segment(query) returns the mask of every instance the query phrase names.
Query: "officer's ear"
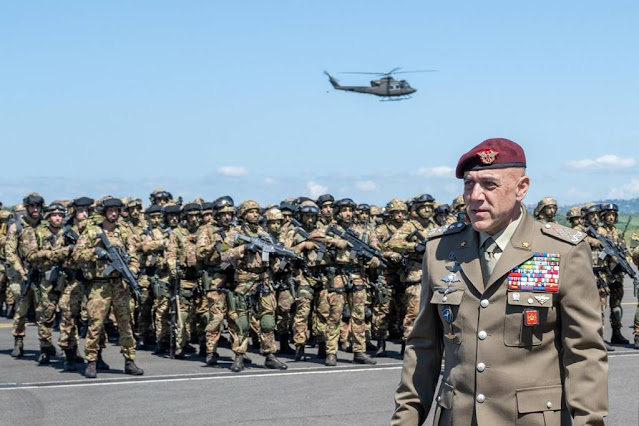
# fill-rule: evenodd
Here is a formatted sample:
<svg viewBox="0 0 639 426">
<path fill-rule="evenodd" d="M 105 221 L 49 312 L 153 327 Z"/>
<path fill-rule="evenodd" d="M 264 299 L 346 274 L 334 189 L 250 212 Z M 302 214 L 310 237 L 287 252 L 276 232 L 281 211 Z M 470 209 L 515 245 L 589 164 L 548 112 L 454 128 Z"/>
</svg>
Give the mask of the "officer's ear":
<svg viewBox="0 0 639 426">
<path fill-rule="evenodd" d="M 530 179 L 525 173 L 525 169 L 517 169 L 521 171 L 517 173 L 518 177 L 516 187 L 516 200 L 520 202 L 524 199 L 527 193 L 530 183 Z"/>
</svg>

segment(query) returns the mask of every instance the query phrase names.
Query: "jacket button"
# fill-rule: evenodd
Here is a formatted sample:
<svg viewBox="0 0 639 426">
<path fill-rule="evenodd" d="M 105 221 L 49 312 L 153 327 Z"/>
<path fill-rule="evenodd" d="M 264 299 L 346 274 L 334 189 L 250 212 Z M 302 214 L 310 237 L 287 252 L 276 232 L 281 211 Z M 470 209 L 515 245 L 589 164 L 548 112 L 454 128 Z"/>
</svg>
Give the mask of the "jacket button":
<svg viewBox="0 0 639 426">
<path fill-rule="evenodd" d="M 549 400 L 547 403 L 547 408 L 550 409 L 552 408 L 552 404 Z"/>
<path fill-rule="evenodd" d="M 442 298 L 442 302 L 446 302 L 447 300 L 447 296 L 443 296 Z"/>
<path fill-rule="evenodd" d="M 484 371 L 486 367 L 485 364 L 480 362 L 480 363 L 477 364 L 476 368 L 478 372 L 482 372 Z"/>
<path fill-rule="evenodd" d="M 437 398 L 437 402 L 441 401 L 441 396 L 438 396 Z"/>
<path fill-rule="evenodd" d="M 486 308 L 489 304 L 490 303 L 487 299 L 483 299 L 480 301 L 480 305 L 482 308 Z"/>
<path fill-rule="evenodd" d="M 479 403 L 483 403 L 485 400 L 485 396 L 482 394 L 478 394 L 476 397 L 476 401 Z"/>
<path fill-rule="evenodd" d="M 486 339 L 487 335 L 486 331 L 482 331 L 484 330 L 478 332 L 478 337 L 481 341 L 482 340 Z"/>
</svg>

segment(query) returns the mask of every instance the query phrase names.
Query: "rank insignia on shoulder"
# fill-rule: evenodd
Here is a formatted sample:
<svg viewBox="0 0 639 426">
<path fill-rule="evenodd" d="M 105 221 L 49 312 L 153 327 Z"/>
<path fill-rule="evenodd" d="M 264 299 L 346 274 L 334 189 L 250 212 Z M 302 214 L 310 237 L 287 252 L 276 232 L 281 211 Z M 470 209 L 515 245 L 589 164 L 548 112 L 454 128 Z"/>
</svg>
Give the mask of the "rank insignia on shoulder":
<svg viewBox="0 0 639 426">
<path fill-rule="evenodd" d="M 546 223 L 542 228 L 542 232 L 545 234 L 569 243 L 575 245 L 580 242 L 587 236 L 585 232 L 577 231 L 574 229 L 563 226 L 557 223 Z"/>
<path fill-rule="evenodd" d="M 556 253 L 545 253 L 535 252 L 532 258 L 524 262 L 511 270 L 507 277 L 508 285 L 508 290 L 517 291 L 539 291 L 555 293 L 558 292 L 559 282 L 560 255 Z M 538 300 L 542 305 L 546 300 L 542 301 Z"/>
<path fill-rule="evenodd" d="M 446 235 L 453 234 L 460 232 L 466 228 L 467 224 L 464 222 L 456 222 L 446 226 L 432 229 L 427 233 L 426 238 L 431 239 L 439 237 Z"/>
</svg>

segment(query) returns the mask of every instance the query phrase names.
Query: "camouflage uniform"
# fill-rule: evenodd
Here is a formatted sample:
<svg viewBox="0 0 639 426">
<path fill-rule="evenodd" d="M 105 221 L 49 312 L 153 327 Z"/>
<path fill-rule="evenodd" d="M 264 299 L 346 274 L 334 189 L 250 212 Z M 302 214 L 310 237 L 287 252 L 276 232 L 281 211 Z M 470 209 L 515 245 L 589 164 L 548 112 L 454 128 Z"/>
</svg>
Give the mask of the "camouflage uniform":
<svg viewBox="0 0 639 426">
<path fill-rule="evenodd" d="M 557 210 L 557 202 L 554 198 L 550 197 L 544 197 L 538 203 L 534 211 L 534 215 L 535 219 L 544 223 L 555 223 L 556 221 L 555 217 Z"/>
<path fill-rule="evenodd" d="M 187 216 L 187 227 L 180 226 L 173 230 L 170 237 L 167 252 L 167 259 L 171 280 L 177 279 L 178 271 L 178 260 L 180 269 L 180 287 L 179 291 L 180 305 L 180 325 L 177 330 L 177 346 L 175 358 L 184 358 L 184 351 L 190 339 L 191 332 L 189 324 L 195 313 L 194 298 L 201 293 L 200 278 L 201 264 L 197 261 L 196 249 L 198 234 L 198 224 L 196 220 L 201 208 L 198 204 L 188 203 L 183 207 L 183 211 Z"/>
<path fill-rule="evenodd" d="M 6 262 L 5 247 L 7 232 L 7 223 L 6 223 L 10 216 L 9 212 L 5 210 L 0 210 L 0 308 L 2 310 L 2 315 L 6 315 L 8 319 L 13 307 L 15 301 L 13 297 L 13 293 L 10 291 L 9 282 L 5 265 Z M 6 305 L 6 314 L 4 310 L 5 306 L 2 304 Z"/>
<path fill-rule="evenodd" d="M 631 255 L 633 261 L 638 268 L 639 266 L 639 231 L 636 231 L 632 234 L 631 239 L 632 243 L 630 244 L 635 246 L 632 250 Z M 633 332 L 634 336 L 634 345 L 635 349 L 639 349 L 639 296 L 638 298 L 637 307 L 634 320 Z"/>
<path fill-rule="evenodd" d="M 35 229 L 40 223 L 40 219 L 26 218 L 19 214 L 14 223 L 9 224 L 5 246 L 5 252 L 8 266 L 7 271 L 11 281 L 11 290 L 18 301 L 14 317 L 12 334 L 15 340 L 12 356 L 20 358 L 23 354 L 23 339 L 25 335 L 25 327 L 26 319 L 29 309 L 34 304 L 37 310 L 38 293 L 34 287 L 39 281 L 26 259 L 26 249 L 35 238 Z M 45 202 L 38 194 L 33 193 L 26 196 L 23 204 L 29 208 L 33 206 L 42 206 Z M 29 285 L 22 291 L 23 285 L 29 279 Z M 31 214 L 27 209 L 26 215 Z"/>
<path fill-rule="evenodd" d="M 207 365 L 216 365 L 218 357 L 216 350 L 219 342 L 227 312 L 227 294 L 233 286 L 233 267 L 228 263 L 222 263 L 221 258 L 222 253 L 230 248 L 233 243 L 229 238 L 230 228 L 229 224 L 218 226 L 212 222 L 201 228 L 196 249 L 197 259 L 204 265 L 203 286 L 208 309 L 208 322 L 205 330 Z M 219 205 L 216 209 L 216 216 L 222 213 L 233 213 L 233 205 Z"/>
<path fill-rule="evenodd" d="M 405 342 L 412 329 L 419 310 L 422 274 L 422 266 L 423 250 L 419 251 L 423 246 L 418 237 L 413 234 L 416 230 L 424 239 L 429 231 L 435 227 L 426 214 L 419 216 L 422 205 L 430 205 L 433 201 L 430 195 L 426 194 L 413 201 L 411 209 L 415 214 L 413 219 L 407 220 L 388 242 L 389 249 L 404 256 L 403 267 L 400 277 L 403 289 L 403 293 L 398 305 L 403 318 L 403 341 Z M 413 237 L 409 238 L 412 233 Z"/>
<path fill-rule="evenodd" d="M 379 264 L 378 259 L 365 265 L 360 258 L 350 256 L 351 252 L 347 242 L 338 236 L 333 235 L 327 238 L 327 242 L 336 248 L 333 266 L 335 270 L 334 278 L 330 277 L 328 283 L 328 298 L 330 311 L 327 322 L 326 340 L 327 344 L 327 354 L 326 365 L 336 366 L 336 356 L 340 334 L 340 322 L 342 318 L 345 305 L 350 309 L 350 326 L 353 343 L 352 348 L 354 355 L 353 361 L 359 363 L 374 364 L 375 362 L 366 353 L 366 325 L 365 313 L 368 293 L 367 289 L 369 282 L 368 268 L 376 268 Z M 344 215 L 354 211 L 355 203 L 349 199 L 342 199 L 334 204 L 338 212 L 338 222 L 335 226 L 342 232 L 349 228 L 360 235 L 361 239 L 373 247 L 378 248 L 377 240 L 373 229 L 365 230 L 361 225 L 352 225 L 343 219 Z"/>
<path fill-rule="evenodd" d="M 286 365 L 278 360 L 274 354 L 277 349 L 275 343 L 274 333 L 276 326 L 275 320 L 276 302 L 273 286 L 270 279 L 271 264 L 263 262 L 260 253 L 254 251 L 250 244 L 244 244 L 234 236 L 239 233 L 250 237 L 269 236 L 258 224 L 260 207 L 256 202 L 250 200 L 241 203 L 238 215 L 243 218 L 244 222 L 241 226 L 235 227 L 229 232 L 229 240 L 233 241 L 234 247 L 222 252 L 222 262 L 235 264 L 235 289 L 228 294 L 229 331 L 232 338 L 232 349 L 236 355 L 231 371 L 240 372 L 244 367 L 243 360 L 247 349 L 250 324 L 250 313 L 254 305 L 259 314 L 260 330 L 259 336 L 262 351 L 267 357 L 265 365 L 269 368 L 287 369 Z M 252 215 L 251 221 L 245 216 Z M 252 221 L 255 214 L 257 219 Z"/>
<path fill-rule="evenodd" d="M 109 265 L 105 258 L 105 248 L 100 236 L 103 232 L 112 246 L 122 251 L 126 250 L 130 258 L 129 263 L 129 268 L 134 275 L 140 271 L 136 247 L 136 242 L 128 227 L 115 221 L 106 226 L 107 219 L 102 223 L 98 224 L 91 220 L 80 238 L 72 255 L 73 261 L 80 265 L 90 291 L 87 303 L 87 310 L 89 317 L 89 325 L 85 343 L 86 360 L 89 364 L 85 373 L 85 377 L 95 377 L 96 363 L 101 356 L 100 337 L 108 312 L 112 307 L 118 327 L 121 352 L 125 359 L 125 373 L 139 375 L 144 373 L 135 364 L 135 342 L 131 325 L 131 291 L 118 272 L 106 270 Z M 103 202 L 106 214 L 111 209 L 118 209 L 123 206 L 118 199 L 108 199 Z M 111 232 L 107 229 L 112 226 Z"/>
</svg>

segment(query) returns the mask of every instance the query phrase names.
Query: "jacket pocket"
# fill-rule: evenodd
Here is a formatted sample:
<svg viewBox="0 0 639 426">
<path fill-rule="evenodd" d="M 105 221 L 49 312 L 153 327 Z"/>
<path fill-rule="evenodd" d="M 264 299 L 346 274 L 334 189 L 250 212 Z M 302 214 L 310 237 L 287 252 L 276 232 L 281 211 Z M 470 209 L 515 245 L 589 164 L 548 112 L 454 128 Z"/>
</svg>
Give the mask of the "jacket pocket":
<svg viewBox="0 0 639 426">
<path fill-rule="evenodd" d="M 431 304 L 436 305 L 443 326 L 444 336 L 447 343 L 461 344 L 463 333 L 461 313 L 461 305 L 464 294 L 464 289 L 457 289 L 451 293 L 444 294 L 444 289 L 439 289 L 435 288 L 430 302 Z"/>
<path fill-rule="evenodd" d="M 437 403 L 433 424 L 436 425 L 447 425 L 452 424 L 452 408 L 453 404 L 454 388 L 447 383 L 442 381 L 439 389 L 439 393 L 436 399 Z"/>
<path fill-rule="evenodd" d="M 520 389 L 516 390 L 516 396 L 518 413 L 517 418 L 517 425 L 561 425 L 561 413 L 563 398 L 563 389 L 561 385 L 549 386 Z"/>
<path fill-rule="evenodd" d="M 555 302 L 553 294 L 549 293 L 517 292 L 513 292 L 509 291 L 504 323 L 504 342 L 506 346 L 521 347 L 529 347 L 541 345 L 544 330 L 548 321 L 549 309 L 553 308 Z M 539 324 L 534 326 L 528 326 L 524 325 L 524 311 L 528 309 L 535 309 L 538 313 Z"/>
</svg>

